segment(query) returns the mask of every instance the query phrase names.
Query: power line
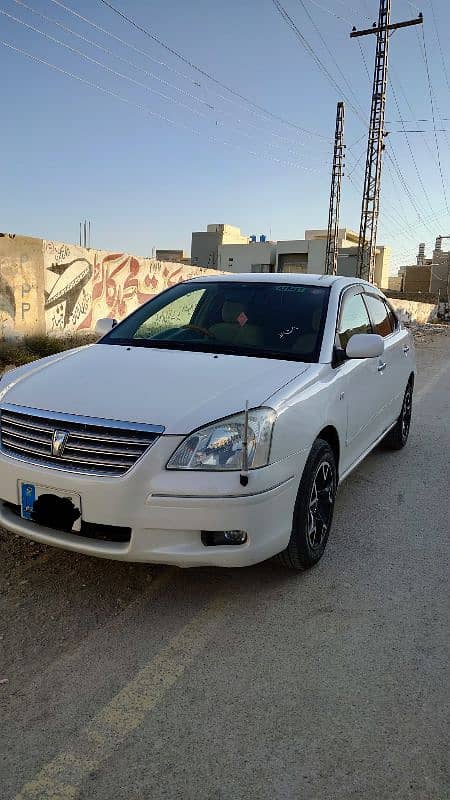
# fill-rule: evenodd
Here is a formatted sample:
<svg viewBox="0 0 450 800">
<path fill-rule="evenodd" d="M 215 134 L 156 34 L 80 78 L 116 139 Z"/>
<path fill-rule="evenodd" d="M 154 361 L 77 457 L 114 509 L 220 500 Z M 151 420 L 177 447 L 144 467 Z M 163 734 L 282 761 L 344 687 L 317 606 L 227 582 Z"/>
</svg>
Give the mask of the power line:
<svg viewBox="0 0 450 800">
<path fill-rule="evenodd" d="M 353 24 L 349 20 L 337 14 L 332 10 L 324 6 L 316 0 L 310 0 L 308 1 L 324 12 L 325 12 L 336 18 L 341 21 L 347 24 Z"/>
<path fill-rule="evenodd" d="M 418 134 L 428 134 L 431 132 L 425 129 L 410 129 L 406 130 L 393 130 L 385 132 L 390 135 L 393 134 L 407 134 L 411 133 Z M 437 132 L 444 133 L 450 132 L 450 129 L 436 128 Z M 437 160 L 436 163 L 437 165 Z"/>
<path fill-rule="evenodd" d="M 335 11 L 325 7 L 323 5 L 319 5 L 316 0 L 310 0 L 308 1 L 321 8 L 321 10 L 325 11 L 348 24 L 354 24 L 348 20 L 338 15 Z M 372 21 L 372 17 L 362 14 L 360 10 L 348 5 L 347 0 L 338 0 L 341 4 L 347 11 L 351 11 L 359 16 L 365 17 L 367 20 Z"/>
<path fill-rule="evenodd" d="M 404 134 L 417 177 L 424 196 L 433 214 L 434 210 L 419 169 L 417 163 L 404 122 L 402 121 L 403 132 Z M 400 118 L 401 120 L 401 112 L 396 92 L 391 80 L 389 80 L 390 86 L 394 99 L 395 104 Z"/>
<path fill-rule="evenodd" d="M 386 122 L 386 124 L 400 124 L 403 120 L 406 124 L 423 123 L 428 123 L 433 121 L 432 119 L 424 118 L 417 118 L 419 119 L 399 120 L 391 120 Z M 441 122 L 450 121 L 450 118 L 442 117 L 436 117 Z"/>
<path fill-rule="evenodd" d="M 114 70 L 104 63 L 92 58 L 78 49 L 74 48 L 67 44 L 36 27 L 31 25 L 1 9 L 0 14 L 53 42 L 75 54 L 85 60 L 118 77 L 146 90 L 167 101 L 174 103 L 179 106 L 188 110 L 195 115 L 206 118 L 206 114 L 193 108 L 187 104 L 160 92 L 120 72 Z M 272 148 L 283 149 L 298 157 L 297 151 L 291 150 L 284 145 L 273 143 L 265 143 L 267 147 Z M 256 139 L 258 138 L 241 129 L 236 132 L 245 137 L 251 139 Z M 214 110 L 212 106 L 209 107 Z"/>
<path fill-rule="evenodd" d="M 355 162 L 351 170 L 348 172 L 347 177 L 350 178 L 355 172 L 358 168 L 365 154 L 365 148 L 364 148 L 357 160 Z"/>
<path fill-rule="evenodd" d="M 403 226 L 399 226 L 398 221 L 388 212 L 384 209 L 383 214 L 389 219 L 390 219 L 393 224 L 395 224 L 397 230 Z M 346 176 L 355 192 L 360 196 L 360 191 L 358 188 L 351 175 Z M 405 227 L 403 227 L 403 236 L 408 239 L 410 235 L 408 229 Z"/>
<path fill-rule="evenodd" d="M 401 184 L 405 193 L 410 201 L 419 220 L 421 221 L 423 217 L 415 200 L 412 192 L 407 184 L 406 179 L 401 170 L 397 160 L 395 158 L 395 162 L 394 166 Z M 358 37 L 358 42 L 360 49 L 361 56 L 367 76 L 370 81 L 370 76 L 363 50 L 359 39 Z M 358 168 L 359 163 L 360 159 L 354 164 L 349 177 L 350 177 L 355 173 Z M 394 163 L 393 159 L 396 155 L 392 156 L 388 151 L 386 156 Z M 386 215 L 388 212 L 384 208 L 381 214 Z M 390 81 L 391 87 L 394 92 L 392 81 Z M 399 121 L 403 123 L 403 118 Z M 433 157 L 433 155 L 430 150 L 431 157 Z M 408 230 L 405 234 L 409 235 Z M 406 96 L 405 98 L 409 106 Z M 393 180 L 391 172 L 391 180 Z"/>
<path fill-rule="evenodd" d="M 321 32 L 321 31 L 305 4 L 304 0 L 298 0 L 309 20 L 312 26 L 316 32 L 322 44 L 342 78 L 346 85 L 358 104 L 359 102 L 355 95 L 352 87 L 347 79 L 338 62 Z"/>
<path fill-rule="evenodd" d="M 394 85 L 392 78 L 394 78 L 399 90 L 403 97 L 412 117 L 414 117 L 414 112 L 402 84 L 393 68 L 390 66 L 390 74 L 391 72 L 390 82 L 392 89 Z M 372 81 L 360 39 L 358 37 L 358 43 L 361 56 L 365 71 L 370 83 Z M 429 144 L 426 138 L 424 138 L 423 142 L 431 157 L 434 163 L 438 166 L 437 161 Z M 412 130 L 405 132 L 409 133 L 419 133 L 419 131 Z M 437 131 L 447 133 L 446 129 L 442 129 Z M 343 19 L 333 14 L 335 16 L 340 20 L 346 22 Z M 399 120 L 397 121 L 403 124 L 403 120 Z M 391 121 L 385 124 L 393 124 Z M 428 121 L 426 120 L 416 120 L 419 121 Z M 411 124 L 410 120 L 407 124 Z M 427 133 L 424 130 L 423 133 Z"/>
<path fill-rule="evenodd" d="M 208 72 L 197 65 L 178 51 L 167 44 L 159 37 L 151 31 L 138 24 L 134 19 L 130 17 L 106 0 L 98 0 L 103 4 L 129 24 L 154 41 L 193 70 L 202 75 L 210 81 L 228 92 L 233 96 L 244 102 L 245 104 L 282 123 L 283 124 L 314 136 L 328 139 L 328 137 L 324 137 L 316 132 L 305 129 L 283 118 L 251 100 L 236 90 L 221 81 Z M 71 11 L 58 0 L 51 0 L 67 10 Z"/>
<path fill-rule="evenodd" d="M 431 9 L 435 31 L 442 63 L 443 72 L 446 84 L 450 94 L 450 84 L 448 75 L 446 62 L 444 56 L 439 33 L 435 11 L 433 3 L 433 0 L 429 0 L 429 4 Z"/>
<path fill-rule="evenodd" d="M 393 214 L 386 209 L 386 201 L 383 205 L 383 210 L 379 213 L 388 218 L 394 223 L 396 224 L 398 230 L 403 229 L 403 236 L 408 237 L 410 236 L 411 231 L 416 230 L 418 227 L 407 221 L 405 214 L 404 219 L 399 222 L 394 216 L 394 212 L 398 214 L 398 208 L 392 209 Z M 357 187 L 355 182 L 353 176 L 358 170 L 359 174 L 359 179 L 364 180 L 364 174 L 353 158 L 352 160 L 354 161 L 353 168 L 345 177 L 348 179 L 353 189 L 360 195 L 360 191 Z M 393 185 L 396 189 L 396 184 Z"/>
<path fill-rule="evenodd" d="M 391 163 L 386 159 L 385 165 L 389 177 L 394 191 L 396 196 L 396 205 L 395 212 L 401 216 L 402 224 L 407 230 L 413 227 L 409 221 L 403 204 L 403 199 L 399 187 L 398 182 L 396 182 L 392 171 Z M 381 220 L 383 216 L 383 210 L 384 202 L 382 208 L 381 206 L 380 214 Z"/>
<path fill-rule="evenodd" d="M 206 101 L 157 75 L 147 70 L 136 63 L 122 57 L 112 50 L 75 31 L 52 17 L 42 13 L 21 0 L 12 0 L 18 5 L 38 16 L 45 21 L 50 23 L 60 28 L 66 32 L 96 48 L 108 55 L 137 70 L 142 72 L 151 78 L 161 83 L 166 86 L 175 90 L 195 101 L 206 106 L 214 111 L 214 106 Z M 161 65 L 164 62 L 155 62 Z"/>
<path fill-rule="evenodd" d="M 421 211 L 418 206 L 402 172 L 397 161 L 396 166 L 397 175 L 405 193 L 408 197 L 420 223 L 426 227 L 427 223 L 427 219 Z M 353 177 L 358 171 L 360 180 L 364 180 L 364 175 L 359 165 L 361 158 L 357 160 L 348 152 L 350 148 L 347 149 L 347 159 L 353 162 L 350 172 L 346 175 L 355 191 L 358 191 L 353 179 Z M 387 202 L 385 198 L 380 212 L 380 216 L 386 216 L 392 220 L 397 226 L 399 221 L 395 219 L 394 214 L 398 214 L 398 207 L 396 206 L 391 209 L 392 213 L 387 210 Z M 408 221 L 405 213 L 403 209 L 403 235 L 408 237 L 417 230 L 417 225 Z M 391 154 L 387 152 L 388 161 L 386 162 L 393 186 L 397 193 L 397 203 L 403 208 L 398 190 L 398 184 L 394 180 L 390 168 L 389 160 L 393 162 Z M 429 228 L 430 234 L 434 233 Z"/>
<path fill-rule="evenodd" d="M 347 104 L 354 112 L 364 125 L 367 125 L 366 121 L 361 112 L 349 98 L 347 94 L 337 82 L 326 66 L 322 61 L 306 38 L 301 32 L 290 15 L 278 0 L 272 0 L 274 5 L 282 19 L 290 28 L 302 45 L 306 51 L 312 58 L 320 70 L 340 96 L 343 97 Z M 101 2 L 106 2 L 106 0 L 101 0 Z"/>
<path fill-rule="evenodd" d="M 422 31 L 423 51 L 421 50 L 425 65 L 429 90 L 429 94 L 432 117 L 434 134 L 436 150 L 441 181 L 444 199 L 447 210 L 447 213 L 450 213 L 442 168 L 439 143 L 437 134 L 436 125 L 434 105 L 434 100 L 427 54 L 426 49 L 425 34 L 422 26 Z"/>
<path fill-rule="evenodd" d="M 358 39 L 358 43 L 360 51 L 364 66 L 369 82 L 371 82 L 371 78 L 362 46 L 360 39 Z"/>
<path fill-rule="evenodd" d="M 389 147 L 386 151 L 387 157 L 391 162 L 403 188 L 410 202 L 416 213 L 418 220 L 423 224 L 433 233 L 432 229 L 424 222 L 422 214 L 411 190 L 408 185 L 399 165 L 399 164 L 391 142 Z"/>
<path fill-rule="evenodd" d="M 390 73 L 389 82 L 392 89 L 394 92 L 394 84 L 396 85 L 406 104 L 413 118 L 415 114 L 414 111 L 403 87 L 403 85 L 398 76 L 395 70 L 390 66 Z M 425 138 L 423 141 L 428 152 L 433 161 L 437 167 L 437 162 L 435 158 L 434 154 L 427 140 Z M 404 122 L 401 118 L 398 122 L 403 126 Z M 365 62 L 363 53 L 361 52 L 362 57 Z M 392 124 L 390 123 L 384 123 L 387 124 Z"/>
<path fill-rule="evenodd" d="M 137 109 L 145 114 L 159 119 L 175 127 L 182 128 L 197 136 L 206 138 L 213 143 L 232 148 L 253 156 L 259 159 L 272 162 L 284 167 L 302 169 L 311 172 L 318 172 L 315 169 L 292 162 L 283 161 L 269 155 L 260 153 L 256 151 L 247 150 L 240 145 L 229 141 L 223 140 L 178 121 L 172 119 L 161 113 L 155 111 L 144 105 L 135 102 L 114 91 L 62 68 L 44 59 L 38 57 L 4 40 L 0 40 L 0 44 L 15 52 L 25 56 L 36 63 L 44 65 L 57 72 L 73 79 L 83 84 L 104 94 L 119 100 L 124 103 Z"/>
<path fill-rule="evenodd" d="M 134 69 L 143 73 L 148 77 L 157 81 L 206 107 L 210 111 L 227 116 L 231 116 L 233 112 L 219 108 L 211 103 L 191 93 L 151 72 L 132 61 L 122 57 L 117 53 L 112 50 L 66 26 L 54 18 L 46 15 L 35 9 L 21 0 L 14 0 L 15 3 L 43 19 L 45 21 L 55 25 L 70 34 L 103 52 L 109 56 Z M 244 124 L 248 126 L 294 146 L 295 147 L 299 146 L 304 147 L 305 143 L 300 139 L 294 141 L 274 131 L 265 129 L 258 125 L 247 120 L 244 122 L 239 118 L 233 117 L 234 122 L 240 125 Z M 267 146 L 281 148 L 281 145 L 269 144 Z M 295 152 L 287 148 L 287 152 Z M 243 135 L 247 135 L 244 132 L 240 131 Z"/>
<path fill-rule="evenodd" d="M 188 75 L 177 70 L 170 65 L 160 60 L 153 57 L 147 52 L 124 40 L 113 33 L 72 9 L 57 0 L 49 0 L 52 2 L 62 8 L 68 13 L 81 20 L 116 41 L 142 55 L 158 65 L 163 67 L 174 74 L 186 80 L 193 85 L 197 87 L 201 87 L 201 84 L 193 80 L 192 76 Z M 13 1 L 22 4 L 20 0 L 15 0 Z"/>
<path fill-rule="evenodd" d="M 152 88 L 147 85 L 111 68 L 98 60 L 92 58 L 78 49 L 74 48 L 58 39 L 10 14 L 0 8 L 0 14 L 53 42 L 79 56 L 88 62 L 92 63 L 111 74 L 146 90 L 167 101 L 180 106 L 199 116 L 205 117 L 204 113 L 196 109 L 183 102 L 169 96 Z"/>
</svg>

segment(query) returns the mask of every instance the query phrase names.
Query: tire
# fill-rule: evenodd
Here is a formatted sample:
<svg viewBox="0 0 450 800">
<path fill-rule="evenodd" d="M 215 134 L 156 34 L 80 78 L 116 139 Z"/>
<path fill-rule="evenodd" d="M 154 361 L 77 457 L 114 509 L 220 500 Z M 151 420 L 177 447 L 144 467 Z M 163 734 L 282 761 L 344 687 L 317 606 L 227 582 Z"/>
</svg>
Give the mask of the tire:
<svg viewBox="0 0 450 800">
<path fill-rule="evenodd" d="M 392 450 L 401 450 L 406 444 L 408 439 L 411 421 L 412 411 L 412 406 L 413 388 L 411 380 L 406 387 L 403 401 L 401 413 L 394 427 L 388 433 L 383 441 L 383 446 Z"/>
<path fill-rule="evenodd" d="M 300 484 L 294 509 L 292 531 L 287 548 L 278 555 L 278 560 L 287 568 L 299 571 L 309 569 L 317 563 L 324 553 L 332 523 L 337 483 L 337 474 L 335 458 L 332 449 L 326 441 L 318 438 L 314 443 L 304 469 Z"/>
</svg>

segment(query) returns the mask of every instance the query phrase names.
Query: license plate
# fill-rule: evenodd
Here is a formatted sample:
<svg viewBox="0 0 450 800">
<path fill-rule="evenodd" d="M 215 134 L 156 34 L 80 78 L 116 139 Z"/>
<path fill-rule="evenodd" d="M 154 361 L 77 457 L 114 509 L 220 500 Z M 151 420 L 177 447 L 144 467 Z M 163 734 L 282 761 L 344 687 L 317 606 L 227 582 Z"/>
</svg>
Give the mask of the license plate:
<svg viewBox="0 0 450 800">
<path fill-rule="evenodd" d="M 81 528 L 81 499 L 79 495 L 29 483 L 21 482 L 19 486 L 21 513 L 22 518 L 33 521 L 44 526 L 59 530 L 79 532 Z"/>
</svg>

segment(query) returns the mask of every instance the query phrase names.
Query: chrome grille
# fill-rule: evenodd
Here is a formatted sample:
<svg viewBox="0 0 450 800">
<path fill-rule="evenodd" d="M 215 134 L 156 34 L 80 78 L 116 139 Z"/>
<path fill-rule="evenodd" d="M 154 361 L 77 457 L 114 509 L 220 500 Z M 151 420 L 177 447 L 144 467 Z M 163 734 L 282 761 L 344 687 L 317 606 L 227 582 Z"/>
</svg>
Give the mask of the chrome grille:
<svg viewBox="0 0 450 800">
<path fill-rule="evenodd" d="M 10 456 L 45 466 L 69 471 L 108 476 L 120 476 L 128 471 L 164 431 L 164 427 L 47 412 L 8 404 L 4 404 L 0 409 L 0 446 L 3 453 Z M 54 443 L 56 434 L 61 434 L 64 441 L 62 452 L 58 455 Z"/>
</svg>

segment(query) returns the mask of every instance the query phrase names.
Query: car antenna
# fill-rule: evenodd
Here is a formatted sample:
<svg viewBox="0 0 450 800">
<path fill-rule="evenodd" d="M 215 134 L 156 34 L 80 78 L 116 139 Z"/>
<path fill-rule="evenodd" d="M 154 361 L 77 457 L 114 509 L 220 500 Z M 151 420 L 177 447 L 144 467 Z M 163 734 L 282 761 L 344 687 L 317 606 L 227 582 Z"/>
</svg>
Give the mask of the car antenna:
<svg viewBox="0 0 450 800">
<path fill-rule="evenodd" d="M 242 447 L 242 466 L 240 476 L 240 484 L 243 486 L 247 486 L 249 480 L 248 469 L 248 399 L 245 404 L 244 425 Z"/>
</svg>

